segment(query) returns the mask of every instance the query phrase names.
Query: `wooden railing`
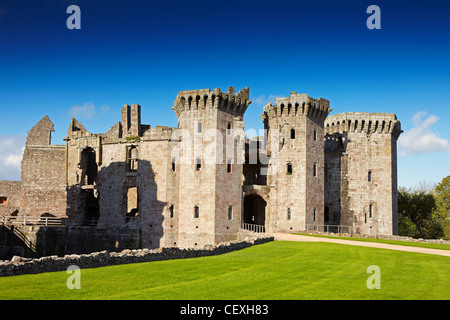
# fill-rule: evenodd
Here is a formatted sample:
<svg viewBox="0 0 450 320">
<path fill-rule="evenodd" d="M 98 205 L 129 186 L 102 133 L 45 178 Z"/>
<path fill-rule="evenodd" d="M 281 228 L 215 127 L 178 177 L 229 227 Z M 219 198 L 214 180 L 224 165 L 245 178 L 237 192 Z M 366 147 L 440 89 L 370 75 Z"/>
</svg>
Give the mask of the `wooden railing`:
<svg viewBox="0 0 450 320">
<path fill-rule="evenodd" d="M 242 229 L 254 232 L 260 233 L 264 233 L 265 231 L 265 226 L 263 225 L 251 224 L 247 223 L 243 223 L 242 225 Z"/>
<path fill-rule="evenodd" d="M 0 222 L 4 225 L 29 225 L 52 226 L 63 226 L 67 223 L 65 218 L 49 217 L 39 217 L 17 216 L 0 216 Z"/>
</svg>

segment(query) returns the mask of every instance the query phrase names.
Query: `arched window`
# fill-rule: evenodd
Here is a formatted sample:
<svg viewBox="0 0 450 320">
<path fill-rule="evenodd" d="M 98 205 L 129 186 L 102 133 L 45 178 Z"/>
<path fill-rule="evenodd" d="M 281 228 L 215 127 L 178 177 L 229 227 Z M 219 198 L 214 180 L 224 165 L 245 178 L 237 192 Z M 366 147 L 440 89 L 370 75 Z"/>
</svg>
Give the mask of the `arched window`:
<svg viewBox="0 0 450 320">
<path fill-rule="evenodd" d="M 129 148 L 128 153 L 128 168 L 129 172 L 136 172 L 138 169 L 138 150 L 136 146 L 133 146 Z"/>
</svg>

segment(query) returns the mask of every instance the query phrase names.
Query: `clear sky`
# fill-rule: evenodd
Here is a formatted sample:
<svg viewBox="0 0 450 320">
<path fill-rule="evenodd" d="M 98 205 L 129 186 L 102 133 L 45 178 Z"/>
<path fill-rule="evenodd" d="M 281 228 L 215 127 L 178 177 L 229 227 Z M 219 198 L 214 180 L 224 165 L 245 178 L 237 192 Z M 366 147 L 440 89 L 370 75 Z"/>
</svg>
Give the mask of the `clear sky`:
<svg viewBox="0 0 450 320">
<path fill-rule="evenodd" d="M 450 62 L 450 2 L 446 0 L 335 1 L 195 0 L 159 1 L 77 0 L 0 0 L 0 179 L 20 179 L 20 160 L 27 131 L 46 114 L 55 123 L 54 144 L 62 144 L 72 116 L 81 121 L 91 133 L 105 132 L 120 119 L 120 108 L 125 104 L 139 103 L 142 107 L 142 123 L 176 127 L 177 119 L 171 108 L 178 91 L 205 88 L 226 90 L 230 86 L 239 89 L 250 86 L 251 104 L 245 116 L 246 128 L 261 129 L 262 125 L 259 117 L 265 104 L 294 91 L 328 99 L 333 109 L 332 114 L 349 111 L 362 112 L 393 112 L 400 119 L 404 132 L 399 141 L 398 169 L 400 186 L 412 187 L 421 182 L 435 183 L 450 174 Z M 81 10 L 81 30 L 69 30 L 66 25 L 68 5 L 77 4 Z M 381 29 L 369 30 L 366 25 L 368 5 L 377 4 L 381 10 Z"/>
</svg>

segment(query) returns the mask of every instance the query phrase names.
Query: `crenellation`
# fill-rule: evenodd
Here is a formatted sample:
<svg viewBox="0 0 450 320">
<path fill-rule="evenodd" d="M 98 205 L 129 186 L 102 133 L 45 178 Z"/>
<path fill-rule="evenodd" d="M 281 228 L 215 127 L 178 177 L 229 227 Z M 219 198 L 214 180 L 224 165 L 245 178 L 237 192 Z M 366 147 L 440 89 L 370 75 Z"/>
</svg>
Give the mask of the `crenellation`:
<svg viewBox="0 0 450 320">
<path fill-rule="evenodd" d="M 177 94 L 173 108 L 178 121 L 178 128 L 141 124 L 141 107 L 138 103 L 121 107 L 121 119 L 105 133 L 91 133 L 77 119 L 72 119 L 63 146 L 50 145 L 53 124 L 46 115 L 29 132 L 22 164 L 22 180 L 6 191 L 4 182 L 0 182 L 0 211 L 29 216 L 51 216 L 67 218 L 68 228 L 108 230 L 96 247 L 119 248 L 134 246 L 157 248 L 165 246 L 194 247 L 212 246 L 220 242 L 236 240 L 243 229 L 271 232 L 325 231 L 339 226 L 351 233 L 378 235 L 396 234 L 398 224 L 396 201 L 397 184 L 396 141 L 401 132 L 400 122 L 394 114 L 349 112 L 332 115 L 329 100 L 291 91 L 289 97 L 279 98 L 263 107 L 261 117 L 266 133 L 251 138 L 245 137 L 243 116 L 251 103 L 248 86 L 237 92 L 230 86 L 225 93 L 217 89 L 185 90 Z M 80 233 L 67 234 L 68 248 L 79 239 Z M 6 207 L 4 197 L 12 207 Z"/>
</svg>

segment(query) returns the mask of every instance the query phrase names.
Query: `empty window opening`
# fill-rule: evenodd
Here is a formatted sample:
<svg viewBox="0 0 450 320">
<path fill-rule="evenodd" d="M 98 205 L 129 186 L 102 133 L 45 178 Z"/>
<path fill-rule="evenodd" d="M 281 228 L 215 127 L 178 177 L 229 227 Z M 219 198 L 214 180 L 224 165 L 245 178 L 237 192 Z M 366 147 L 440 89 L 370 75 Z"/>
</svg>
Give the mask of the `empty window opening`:
<svg viewBox="0 0 450 320">
<path fill-rule="evenodd" d="M 329 222 L 330 219 L 329 214 L 329 207 L 326 206 L 324 210 L 324 222 Z"/>
<path fill-rule="evenodd" d="M 291 210 L 289 207 L 287 210 L 287 220 L 291 220 Z"/>
<path fill-rule="evenodd" d="M 98 167 L 96 160 L 96 155 L 95 151 L 91 148 L 87 148 L 82 151 L 81 158 L 81 164 L 80 162 L 81 169 L 81 173 L 80 182 L 85 185 L 93 185 L 97 177 Z"/>
<path fill-rule="evenodd" d="M 317 131 L 318 130 L 314 129 L 313 134 L 313 140 L 316 141 L 317 139 Z"/>
<path fill-rule="evenodd" d="M 371 182 L 372 180 L 372 171 L 370 171 L 372 170 L 368 171 L 368 182 Z"/>
<path fill-rule="evenodd" d="M 316 216 L 316 208 L 313 208 L 313 221 L 315 222 L 317 217 Z"/>
<path fill-rule="evenodd" d="M 232 220 L 233 216 L 233 207 L 230 205 L 228 208 L 228 220 Z"/>
<path fill-rule="evenodd" d="M 138 151 L 137 147 L 134 146 L 130 148 L 128 152 L 128 168 L 129 172 L 136 172 L 138 169 Z"/>
<path fill-rule="evenodd" d="M 227 172 L 230 173 L 232 172 L 232 163 L 231 159 L 228 159 L 227 164 Z"/>
<path fill-rule="evenodd" d="M 295 129 L 291 129 L 290 132 L 290 137 L 291 139 L 295 139 Z"/>
<path fill-rule="evenodd" d="M 365 214 L 364 217 L 364 222 L 367 223 L 367 214 Z"/>
<path fill-rule="evenodd" d="M 130 218 L 137 217 L 139 213 L 138 212 L 139 203 L 138 194 L 138 188 L 136 187 L 129 187 L 127 191 L 127 212 L 126 217 L 129 222 Z"/>
<path fill-rule="evenodd" d="M 289 163 L 287 165 L 287 174 L 291 175 L 292 173 L 292 165 L 293 164 Z"/>
<path fill-rule="evenodd" d="M 313 176 L 316 177 L 317 175 L 317 165 L 315 162 L 313 165 Z"/>
<path fill-rule="evenodd" d="M 199 208 L 198 206 L 194 206 L 194 218 L 199 218 Z"/>
<path fill-rule="evenodd" d="M 7 197 L 0 197 L 0 205 L 6 205 L 7 203 Z"/>
<path fill-rule="evenodd" d="M 195 165 L 196 171 L 200 171 L 201 169 L 202 162 L 200 158 L 196 158 L 196 162 Z"/>
<path fill-rule="evenodd" d="M 373 203 L 369 204 L 369 218 L 372 218 L 373 210 L 373 204 L 371 204 Z"/>
</svg>

